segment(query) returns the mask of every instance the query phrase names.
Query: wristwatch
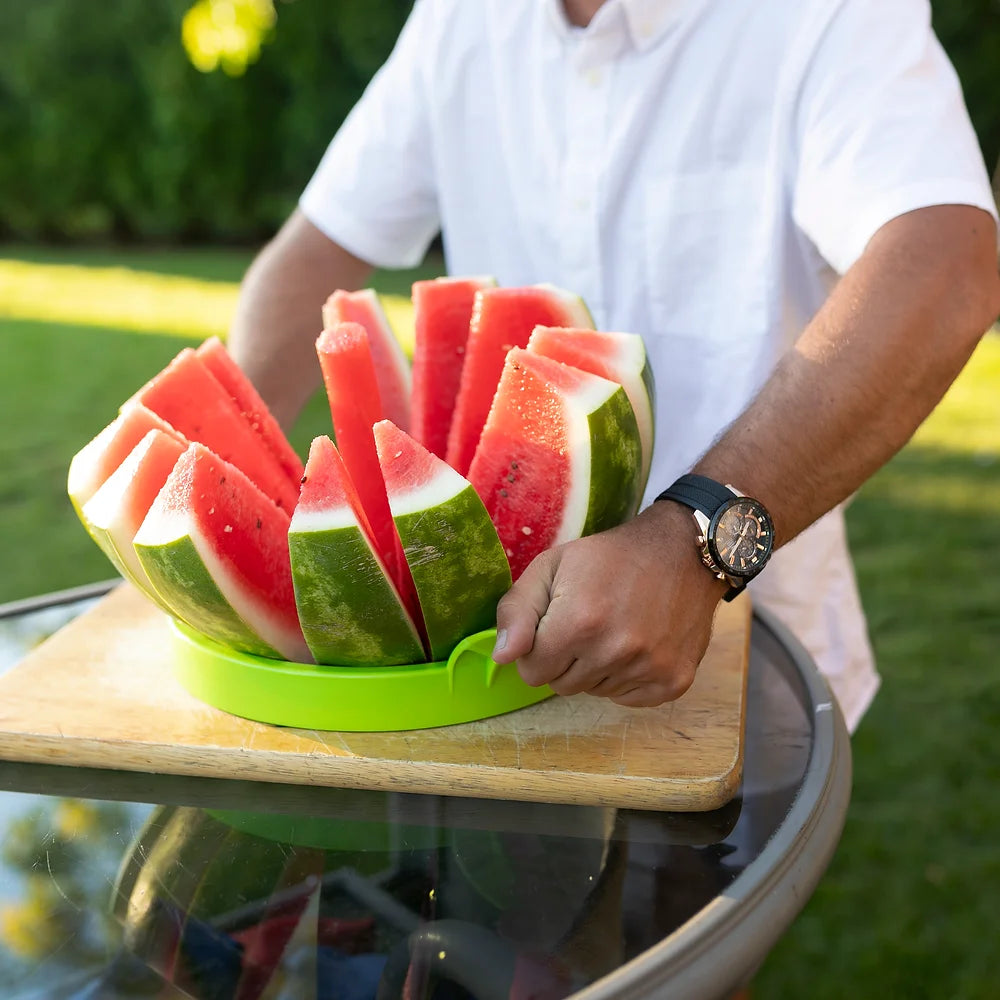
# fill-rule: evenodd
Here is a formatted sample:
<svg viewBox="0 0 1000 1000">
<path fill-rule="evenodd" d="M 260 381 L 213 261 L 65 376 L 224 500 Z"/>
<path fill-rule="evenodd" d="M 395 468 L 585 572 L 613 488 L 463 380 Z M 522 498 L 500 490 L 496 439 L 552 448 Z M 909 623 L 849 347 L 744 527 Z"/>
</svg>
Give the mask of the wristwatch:
<svg viewBox="0 0 1000 1000">
<path fill-rule="evenodd" d="M 683 475 L 655 500 L 673 500 L 692 508 L 698 529 L 696 540 L 702 561 L 719 579 L 725 580 L 731 585 L 723 599 L 730 601 L 744 590 L 747 583 L 763 569 L 773 551 L 774 533 L 773 521 L 762 502 L 743 494 L 734 487 L 697 474 Z"/>
</svg>

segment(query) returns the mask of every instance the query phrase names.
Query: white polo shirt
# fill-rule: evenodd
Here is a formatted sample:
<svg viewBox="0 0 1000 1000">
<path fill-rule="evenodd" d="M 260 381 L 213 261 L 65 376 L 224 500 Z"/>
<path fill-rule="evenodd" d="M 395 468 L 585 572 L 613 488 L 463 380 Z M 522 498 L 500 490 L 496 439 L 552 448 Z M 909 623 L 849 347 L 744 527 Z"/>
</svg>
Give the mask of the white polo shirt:
<svg viewBox="0 0 1000 1000">
<path fill-rule="evenodd" d="M 318 228 L 357 256 L 382 267 L 414 266 L 440 228 L 450 274 L 492 274 L 505 286 L 549 281 L 583 295 L 600 328 L 642 333 L 657 383 L 657 436 L 647 502 L 689 468 L 746 405 L 878 228 L 903 212 L 945 202 L 994 209 L 988 179 L 954 71 L 931 32 L 927 0 L 607 0 L 585 30 L 569 27 L 560 0 L 418 0 L 393 52 L 339 132 L 301 198 L 301 209 Z M 773 608 L 807 646 L 830 683 L 853 729 L 879 686 L 845 540 L 842 513 L 837 509 L 778 552 L 753 587 L 756 600 Z"/>
</svg>

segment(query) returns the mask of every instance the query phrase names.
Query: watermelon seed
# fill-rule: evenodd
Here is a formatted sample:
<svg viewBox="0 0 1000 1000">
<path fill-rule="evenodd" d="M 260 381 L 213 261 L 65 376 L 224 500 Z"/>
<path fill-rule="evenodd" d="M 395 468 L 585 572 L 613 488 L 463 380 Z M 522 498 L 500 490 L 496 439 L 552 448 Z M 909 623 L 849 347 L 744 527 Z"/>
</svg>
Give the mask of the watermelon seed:
<svg viewBox="0 0 1000 1000">
<path fill-rule="evenodd" d="M 500 496 L 505 498 L 509 495 L 506 489 L 501 488 L 499 492 Z"/>
<path fill-rule="evenodd" d="M 261 530 L 262 526 L 262 522 L 260 518 L 258 518 L 256 522 L 256 526 L 257 530 Z"/>
<path fill-rule="evenodd" d="M 304 475 L 300 480 L 300 485 L 305 485 L 307 481 L 308 477 Z"/>
<path fill-rule="evenodd" d="M 532 533 L 532 529 L 528 526 L 524 526 L 520 529 L 525 536 L 530 536 Z"/>
<path fill-rule="evenodd" d="M 515 461 L 511 461 L 510 465 L 511 469 L 512 469 L 516 470 L 518 467 L 518 463 Z"/>
<path fill-rule="evenodd" d="M 396 459 L 400 458 L 403 452 L 400 450 L 395 453 L 394 458 Z"/>
<path fill-rule="evenodd" d="M 514 482 L 516 478 L 513 473 L 509 473 L 506 478 L 508 482 L 512 483 Z"/>
<path fill-rule="evenodd" d="M 233 529 L 231 525 L 225 525 L 223 529 L 225 533 L 230 533 L 234 530 Z"/>
<path fill-rule="evenodd" d="M 215 513 L 215 509 L 213 505 L 208 511 L 209 515 L 213 515 Z"/>
<path fill-rule="evenodd" d="M 513 553 L 513 549 L 509 548 L 505 548 L 505 552 L 508 557 L 513 557 L 514 551 Z"/>
</svg>

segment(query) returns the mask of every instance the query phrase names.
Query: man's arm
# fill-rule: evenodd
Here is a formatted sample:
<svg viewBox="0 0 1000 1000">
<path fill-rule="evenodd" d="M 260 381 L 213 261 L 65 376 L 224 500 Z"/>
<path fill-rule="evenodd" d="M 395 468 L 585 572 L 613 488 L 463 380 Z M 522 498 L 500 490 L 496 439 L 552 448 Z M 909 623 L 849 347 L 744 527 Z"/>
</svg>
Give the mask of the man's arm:
<svg viewBox="0 0 1000 1000">
<path fill-rule="evenodd" d="M 286 431 L 319 384 L 321 377 L 314 344 L 322 329 L 321 308 L 329 294 L 339 288 L 353 290 L 362 287 L 373 268 L 332 241 L 296 210 L 278 233 L 253 262 L 242 283 L 236 313 L 230 333 L 229 348 L 237 362 L 252 381 Z"/>
<path fill-rule="evenodd" d="M 996 227 L 987 212 L 967 206 L 937 206 L 903 214 L 881 228 L 747 410 L 697 464 L 695 471 L 735 485 L 763 501 L 773 515 L 778 545 L 786 542 L 853 492 L 903 445 L 936 405 L 1000 310 L 1000 280 L 997 275 Z M 697 557 L 691 513 L 676 503 L 656 503 L 627 525 L 550 550 L 531 564 L 498 607 L 498 663 L 518 659 L 520 672 L 530 684 L 548 683 L 561 694 L 589 691 L 627 705 L 654 705 L 680 696 L 690 685 L 709 641 L 713 612 L 727 585 L 714 579 Z"/>
</svg>

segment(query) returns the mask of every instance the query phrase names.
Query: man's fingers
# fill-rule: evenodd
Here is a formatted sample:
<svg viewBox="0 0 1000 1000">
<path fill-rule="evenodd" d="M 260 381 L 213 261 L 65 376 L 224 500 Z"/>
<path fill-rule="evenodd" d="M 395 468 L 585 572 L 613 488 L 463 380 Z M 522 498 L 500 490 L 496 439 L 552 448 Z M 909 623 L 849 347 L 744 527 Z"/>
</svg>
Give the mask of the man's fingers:
<svg viewBox="0 0 1000 1000">
<path fill-rule="evenodd" d="M 529 653 L 533 648 L 537 625 L 548 609 L 556 562 L 554 551 L 550 549 L 534 559 L 508 592 L 500 601 L 497 608 L 497 640 L 493 655 L 494 661 L 498 663 L 510 663 Z"/>
</svg>

